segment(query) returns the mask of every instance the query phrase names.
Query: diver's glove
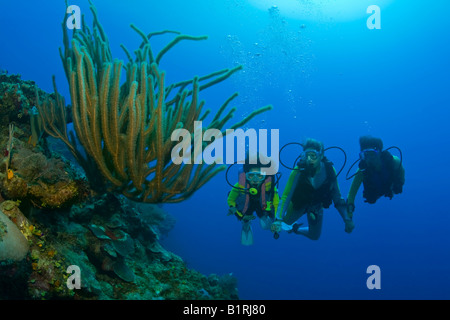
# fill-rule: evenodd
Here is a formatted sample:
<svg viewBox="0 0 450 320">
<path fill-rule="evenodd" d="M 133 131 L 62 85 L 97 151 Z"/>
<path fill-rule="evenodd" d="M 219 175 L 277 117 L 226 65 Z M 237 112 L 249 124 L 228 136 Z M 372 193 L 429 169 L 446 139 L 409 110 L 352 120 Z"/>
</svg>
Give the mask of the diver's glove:
<svg viewBox="0 0 450 320">
<path fill-rule="evenodd" d="M 244 215 L 242 219 L 244 222 L 248 222 L 255 219 L 256 217 L 252 214 L 250 215 Z"/>
<path fill-rule="evenodd" d="M 347 233 L 351 233 L 355 227 L 354 222 L 353 223 L 352 219 L 346 219 L 345 222 L 345 232 Z"/>
<path fill-rule="evenodd" d="M 228 211 L 228 215 L 234 215 L 240 220 L 242 220 L 243 216 L 243 214 L 242 213 L 238 211 L 236 207 L 230 207 Z"/>
<path fill-rule="evenodd" d="M 355 210 L 355 207 L 354 203 L 349 203 L 347 199 L 347 213 L 349 218 L 352 219 L 354 210 Z"/>
<path fill-rule="evenodd" d="M 237 210 L 236 207 L 229 207 L 228 214 L 229 215 L 233 215 L 235 214 Z"/>
</svg>

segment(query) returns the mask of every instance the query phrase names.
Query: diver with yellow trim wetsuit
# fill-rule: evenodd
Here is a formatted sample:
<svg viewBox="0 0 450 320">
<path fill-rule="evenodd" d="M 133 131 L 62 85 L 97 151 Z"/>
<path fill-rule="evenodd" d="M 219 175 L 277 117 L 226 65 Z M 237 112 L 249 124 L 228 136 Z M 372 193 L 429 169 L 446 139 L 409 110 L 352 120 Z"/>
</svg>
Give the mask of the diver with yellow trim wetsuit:
<svg viewBox="0 0 450 320">
<path fill-rule="evenodd" d="M 324 148 L 323 143 L 313 139 L 309 139 L 303 145 L 303 152 L 301 157 L 296 166 L 290 175 L 282 196 L 281 201 L 276 214 L 276 221 L 272 224 L 271 229 L 276 235 L 283 229 L 283 230 L 305 236 L 313 240 L 318 240 L 321 234 L 323 218 L 323 208 L 329 208 L 332 202 L 344 221 L 345 225 L 345 230 L 348 234 L 355 228 L 352 220 L 347 213 L 347 206 L 346 201 L 342 198 L 337 181 L 336 172 L 332 164 L 324 155 Z M 307 214 L 308 227 L 299 227 L 302 225 L 295 222 L 305 214 Z"/>
<path fill-rule="evenodd" d="M 373 204 L 382 196 L 393 198 L 394 194 L 398 194 L 402 192 L 405 181 L 405 171 L 402 165 L 402 159 L 392 155 L 387 149 L 383 151 L 383 141 L 379 138 L 368 136 L 362 136 L 359 140 L 361 153 L 360 151 L 359 167 L 357 171 L 353 176 L 354 177 L 347 197 L 348 209 L 348 213 L 352 218 L 355 207 L 354 203 L 356 195 L 362 183 L 364 187 L 363 193 L 364 201 Z M 390 147 L 399 149 L 397 147 Z"/>
<path fill-rule="evenodd" d="M 263 229 L 270 229 L 272 223 L 279 203 L 279 198 L 274 175 L 267 175 L 264 169 L 268 165 L 262 165 L 258 158 L 257 163 L 251 164 L 247 160 L 239 174 L 239 180 L 228 194 L 227 202 L 229 206 L 228 214 L 236 216 L 242 222 L 241 241 L 243 245 L 253 245 L 253 235 L 251 227 L 251 221 L 257 217 L 253 216 L 254 211 L 260 220 L 260 224 Z"/>
</svg>

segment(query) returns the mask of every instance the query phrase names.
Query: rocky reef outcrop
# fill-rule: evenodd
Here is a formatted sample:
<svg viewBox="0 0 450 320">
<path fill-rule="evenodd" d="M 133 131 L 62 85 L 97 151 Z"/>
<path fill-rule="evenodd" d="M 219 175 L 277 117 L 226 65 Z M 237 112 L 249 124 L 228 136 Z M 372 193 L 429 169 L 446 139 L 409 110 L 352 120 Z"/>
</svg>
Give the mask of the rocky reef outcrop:
<svg viewBox="0 0 450 320">
<path fill-rule="evenodd" d="M 17 75 L 12 75 L 2 72 L 0 78 L 0 200 L 0 299 L 210 299 L 238 299 L 237 280 L 232 274 L 206 276 L 188 267 L 182 258 L 163 248 L 159 240 L 168 234 L 175 222 L 174 218 L 159 205 L 136 203 L 120 195 L 112 193 L 95 193 L 90 187 L 81 168 L 69 158 L 70 154 L 54 145 L 41 129 L 35 113 L 36 89 L 41 97 L 47 95 L 31 81 L 24 81 Z"/>
</svg>

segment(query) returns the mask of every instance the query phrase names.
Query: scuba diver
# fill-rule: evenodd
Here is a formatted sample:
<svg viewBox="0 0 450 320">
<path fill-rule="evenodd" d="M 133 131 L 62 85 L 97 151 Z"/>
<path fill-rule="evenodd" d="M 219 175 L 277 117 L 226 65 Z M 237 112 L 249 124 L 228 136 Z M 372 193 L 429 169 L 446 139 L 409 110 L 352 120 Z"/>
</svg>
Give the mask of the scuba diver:
<svg viewBox="0 0 450 320">
<path fill-rule="evenodd" d="M 332 202 L 341 216 L 345 224 L 345 232 L 351 233 L 354 228 L 354 223 L 347 213 L 347 206 L 346 201 L 342 198 L 337 181 L 337 175 L 332 163 L 324 156 L 324 148 L 323 143 L 313 139 L 307 139 L 306 143 L 302 144 L 303 152 L 293 171 L 291 173 L 281 199 L 280 205 L 277 210 L 276 219 L 271 228 L 276 239 L 282 229 L 289 233 L 293 233 L 305 236 L 312 240 L 318 240 L 321 234 L 323 218 L 323 208 L 329 208 Z M 295 222 L 305 214 L 307 214 L 308 227 L 301 227 L 301 224 Z"/>
<path fill-rule="evenodd" d="M 238 181 L 234 186 L 230 184 L 232 188 L 228 195 L 227 201 L 229 208 L 228 215 L 235 215 L 242 223 L 241 240 L 241 244 L 246 245 L 253 245 L 253 234 L 251 226 L 251 221 L 257 217 L 253 216 L 254 211 L 260 220 L 260 224 L 263 229 L 269 229 L 273 221 L 279 201 L 279 196 L 276 186 L 277 182 L 275 179 L 276 175 L 267 175 L 264 169 L 269 167 L 269 165 L 262 165 L 259 156 L 255 164 L 249 164 L 248 157 L 239 173 Z"/>
<path fill-rule="evenodd" d="M 392 155 L 388 150 L 392 148 L 398 149 L 401 157 L 401 152 L 399 148 L 395 147 L 391 147 L 383 151 L 383 141 L 379 138 L 368 136 L 363 136 L 359 138 L 360 150 L 360 159 L 355 162 L 352 166 L 359 160 L 359 167 L 356 173 L 347 179 L 354 177 L 347 198 L 349 216 L 352 216 L 355 209 L 354 200 L 362 182 L 364 188 L 363 193 L 364 201 L 373 204 L 382 196 L 393 198 L 394 194 L 398 194 L 402 192 L 405 181 L 405 171 L 403 167 L 401 158 Z"/>
</svg>

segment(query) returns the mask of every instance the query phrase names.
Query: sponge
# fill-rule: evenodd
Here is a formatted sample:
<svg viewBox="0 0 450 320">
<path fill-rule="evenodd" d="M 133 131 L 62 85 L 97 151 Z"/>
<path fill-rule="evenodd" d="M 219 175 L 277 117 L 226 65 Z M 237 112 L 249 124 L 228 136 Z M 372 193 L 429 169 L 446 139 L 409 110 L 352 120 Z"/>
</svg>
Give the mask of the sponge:
<svg viewBox="0 0 450 320">
<path fill-rule="evenodd" d="M 27 240 L 14 223 L 0 210 L 0 261 L 8 260 L 19 261 L 25 258 L 29 250 L 29 244 Z"/>
</svg>

